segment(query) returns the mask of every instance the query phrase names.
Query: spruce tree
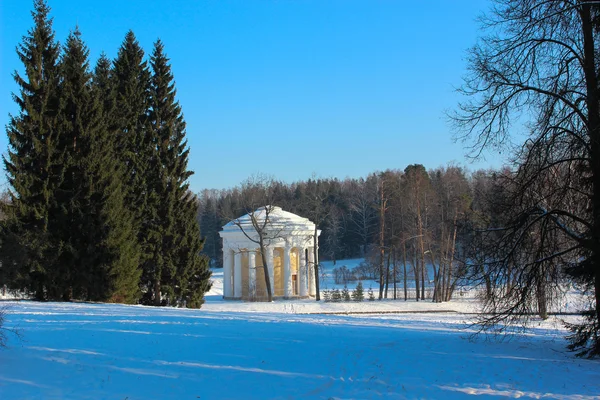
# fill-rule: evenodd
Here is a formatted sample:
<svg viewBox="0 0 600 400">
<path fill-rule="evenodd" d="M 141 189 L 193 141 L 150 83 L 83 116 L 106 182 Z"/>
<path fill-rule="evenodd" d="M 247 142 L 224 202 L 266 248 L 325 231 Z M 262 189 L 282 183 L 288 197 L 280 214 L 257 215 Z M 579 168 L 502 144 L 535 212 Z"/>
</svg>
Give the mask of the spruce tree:
<svg viewBox="0 0 600 400">
<path fill-rule="evenodd" d="M 99 100 L 101 104 L 102 114 L 102 119 L 110 137 L 106 139 L 113 143 L 116 156 L 119 149 L 117 146 L 117 139 L 118 127 L 115 122 L 116 116 L 116 96 L 115 83 L 113 77 L 112 62 L 103 51 L 97 61 L 94 71 L 92 84 L 95 95 Z"/>
<path fill-rule="evenodd" d="M 374 301 L 375 299 L 374 293 L 372 287 L 370 286 L 368 290 L 368 300 L 370 301 Z"/>
<path fill-rule="evenodd" d="M 59 65 L 60 82 L 58 86 L 59 100 L 56 129 L 56 152 L 62 164 L 59 183 L 55 195 L 55 202 L 48 225 L 53 238 L 59 241 L 60 247 L 55 267 L 51 272 L 47 292 L 49 298 L 69 300 L 74 296 L 78 298 L 84 296 L 79 289 L 86 273 L 84 269 L 89 268 L 89 264 L 80 265 L 82 231 L 83 219 L 81 213 L 86 211 L 81 209 L 80 198 L 83 194 L 80 187 L 84 173 L 81 169 L 82 160 L 89 148 L 90 130 L 95 128 L 97 109 L 91 101 L 89 82 L 91 78 L 88 62 L 88 51 L 81 39 L 80 31 L 76 30 L 68 36 Z"/>
<path fill-rule="evenodd" d="M 342 300 L 342 296 L 340 291 L 338 288 L 334 288 L 331 293 L 331 301 L 334 302 L 338 302 Z"/>
<path fill-rule="evenodd" d="M 197 209 L 197 199 L 186 187 L 186 193 L 180 200 L 176 216 L 177 231 L 175 244 L 177 244 L 176 257 L 177 273 L 173 282 L 177 300 L 190 308 L 200 308 L 204 301 L 204 294 L 211 288 L 209 261 L 208 257 L 201 253 L 204 244 L 198 223 L 194 217 Z"/>
<path fill-rule="evenodd" d="M 352 293 L 352 299 L 355 301 L 360 302 L 364 300 L 364 291 L 363 286 L 361 281 L 359 281 L 355 289 Z"/>
<path fill-rule="evenodd" d="M 37 299 L 44 299 L 59 245 L 53 239 L 48 229 L 57 181 L 60 176 L 61 163 L 55 151 L 56 141 L 56 117 L 58 105 L 57 91 L 59 46 L 54 37 L 50 9 L 44 0 L 35 0 L 32 15 L 35 23 L 16 50 L 24 68 L 24 77 L 16 71 L 13 75 L 20 91 L 12 96 L 20 109 L 18 115 L 10 117 L 7 129 L 9 145 L 8 156 L 3 158 L 10 188 L 10 203 L 4 210 L 7 217 L 2 226 L 2 241 L 17 250 L 11 254 L 4 253 L 3 266 L 14 268 L 10 275 L 16 280 L 11 283 L 34 291 Z"/>
<path fill-rule="evenodd" d="M 133 216 L 124 206 L 124 196 L 121 182 L 123 178 L 122 166 L 115 157 L 114 135 L 110 133 L 107 122 L 111 114 L 105 108 L 110 102 L 105 60 L 101 58 L 93 86 L 88 64 L 88 51 L 82 40 L 80 32 L 76 31 L 68 36 L 60 68 L 61 73 L 58 148 L 62 155 L 64 172 L 57 196 L 59 206 L 53 220 L 53 235 L 59 239 L 62 245 L 59 263 L 62 280 L 61 294 L 64 300 L 74 298 L 133 303 L 139 299 L 139 278 L 137 238 L 133 229 Z"/>
<path fill-rule="evenodd" d="M 150 107 L 150 74 L 147 63 L 144 59 L 144 52 L 132 31 L 128 31 L 114 62 L 111 75 L 114 87 L 115 105 L 112 121 L 115 125 L 115 144 L 118 156 L 125 173 L 126 203 L 128 208 L 134 215 L 134 222 L 140 248 L 140 265 L 146 264 L 155 251 L 151 248 L 149 236 L 149 225 L 155 217 L 153 208 L 148 203 L 150 196 L 148 189 L 151 184 L 148 180 L 151 170 L 157 166 L 153 164 L 153 147 L 155 143 L 150 136 L 148 130 L 148 115 Z M 143 278 L 143 287 L 148 284 Z"/>
<path fill-rule="evenodd" d="M 115 123 L 119 130 L 117 134 L 117 142 L 122 160 L 128 168 L 128 180 L 132 185 L 129 196 L 134 202 L 131 207 L 142 205 L 145 196 L 144 177 L 148 168 L 147 159 L 150 148 L 150 144 L 146 136 L 149 105 L 150 73 L 144 58 L 144 52 L 132 31 L 129 30 L 118 52 L 117 58 L 114 62 L 112 74 L 116 100 L 114 117 Z M 142 210 L 139 207 L 135 209 L 141 214 Z"/>
<path fill-rule="evenodd" d="M 188 178 L 194 173 L 187 169 L 189 151 L 185 137 L 185 123 L 180 105 L 176 99 L 176 89 L 168 58 L 165 54 L 163 43 L 159 39 L 155 44 L 150 61 L 152 71 L 148 138 L 152 146 L 153 153 L 150 158 L 153 167 L 147 174 L 147 207 L 153 217 L 145 226 L 147 248 L 151 253 L 144 263 L 144 271 L 145 281 L 151 282 L 150 289 L 153 304 L 160 305 L 163 292 L 171 302 L 183 301 L 190 307 L 200 307 L 203 302 L 204 293 L 209 289 L 210 272 L 207 258 L 200 254 L 203 246 L 196 216 L 198 207 L 197 200 L 188 190 Z"/>
<path fill-rule="evenodd" d="M 345 284 L 343 290 L 342 288 L 341 296 L 343 301 L 348 302 L 351 300 L 351 296 L 349 290 Z"/>
<path fill-rule="evenodd" d="M 100 103 L 102 128 L 94 138 L 90 161 L 94 166 L 93 170 L 96 174 L 93 199 L 101 206 L 97 214 L 101 217 L 99 230 L 102 234 L 104 248 L 102 262 L 97 264 L 95 274 L 100 277 L 101 286 L 96 285 L 88 291 L 91 300 L 100 299 L 123 303 L 138 303 L 140 296 L 140 282 L 141 270 L 139 266 L 141 254 L 137 226 L 135 221 L 136 215 L 127 205 L 128 193 L 127 186 L 128 170 L 120 157 L 119 136 L 122 131 L 116 122 L 117 104 L 115 82 L 109 59 L 103 53 L 98 60 L 94 72 L 92 86 L 94 97 Z"/>
</svg>

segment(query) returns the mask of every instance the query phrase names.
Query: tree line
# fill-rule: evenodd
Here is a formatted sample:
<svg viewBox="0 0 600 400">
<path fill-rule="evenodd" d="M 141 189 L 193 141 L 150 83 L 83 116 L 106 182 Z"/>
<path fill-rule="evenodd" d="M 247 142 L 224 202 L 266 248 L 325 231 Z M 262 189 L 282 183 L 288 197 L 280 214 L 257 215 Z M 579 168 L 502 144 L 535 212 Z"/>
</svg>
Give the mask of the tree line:
<svg viewBox="0 0 600 400">
<path fill-rule="evenodd" d="M 16 49 L 23 66 L 22 73 L 16 71 L 13 75 L 19 90 L 12 95 L 19 111 L 11 116 L 7 128 L 9 147 L 4 160 L 9 189 L 2 205 L 3 218 L 0 227 L 0 280 L 12 289 L 27 290 L 40 300 L 82 300 L 153 304 L 175 304 L 199 308 L 210 285 L 208 259 L 201 252 L 203 243 L 195 216 L 198 205 L 196 197 L 188 190 L 188 178 L 194 173 L 187 168 L 188 156 L 185 121 L 178 101 L 171 66 L 161 41 L 157 40 L 148 59 L 132 31 L 127 33 L 113 61 L 103 53 L 91 69 L 88 49 L 78 28 L 73 29 L 62 46 L 56 41 L 49 7 L 44 0 L 34 0 L 33 25 Z"/>
</svg>

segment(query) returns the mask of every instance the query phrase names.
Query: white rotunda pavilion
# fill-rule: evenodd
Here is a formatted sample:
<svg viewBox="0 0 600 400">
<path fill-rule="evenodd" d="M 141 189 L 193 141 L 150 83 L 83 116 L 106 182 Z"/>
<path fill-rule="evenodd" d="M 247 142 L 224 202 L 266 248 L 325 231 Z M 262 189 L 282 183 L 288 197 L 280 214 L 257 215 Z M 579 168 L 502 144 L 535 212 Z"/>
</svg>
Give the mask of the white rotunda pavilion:
<svg viewBox="0 0 600 400">
<path fill-rule="evenodd" d="M 315 224 L 307 219 L 273 206 L 265 206 L 227 223 L 219 234 L 223 240 L 223 298 L 256 301 L 264 301 L 268 300 L 261 252 L 256 225 L 263 234 L 263 241 L 266 254 L 266 260 L 273 298 L 305 298 L 316 294 L 315 284 L 313 248 L 319 244 L 314 242 Z M 322 232 L 318 230 L 317 237 Z"/>
</svg>

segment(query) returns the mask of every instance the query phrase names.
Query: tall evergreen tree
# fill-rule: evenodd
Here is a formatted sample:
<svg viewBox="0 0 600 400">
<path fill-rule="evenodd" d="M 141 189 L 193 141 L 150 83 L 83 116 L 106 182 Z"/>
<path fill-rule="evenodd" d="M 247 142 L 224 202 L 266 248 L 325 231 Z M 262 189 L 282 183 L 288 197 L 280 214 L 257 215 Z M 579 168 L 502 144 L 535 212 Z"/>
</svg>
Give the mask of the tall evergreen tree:
<svg viewBox="0 0 600 400">
<path fill-rule="evenodd" d="M 127 175 L 126 169 L 119 156 L 119 128 L 116 122 L 116 91 L 110 59 L 103 53 L 98 60 L 93 75 L 92 89 L 94 98 L 100 102 L 102 128 L 95 138 L 92 154 L 96 155 L 89 160 L 94 164 L 98 175 L 94 191 L 94 197 L 103 207 L 96 215 L 101 216 L 99 229 L 105 250 L 103 261 L 96 266 L 94 276 L 103 278 L 92 280 L 97 283 L 88 289 L 88 295 L 91 300 L 104 299 L 116 302 L 134 303 L 139 300 L 139 280 L 142 272 L 139 267 L 140 251 L 134 214 L 126 204 L 127 192 L 125 179 Z"/>
<path fill-rule="evenodd" d="M 60 239 L 61 249 L 57 271 L 60 292 L 66 301 L 72 297 L 96 300 L 111 300 L 121 302 L 136 302 L 139 296 L 139 279 L 137 238 L 132 227 L 132 214 L 125 208 L 121 182 L 123 177 L 122 168 L 115 158 L 113 139 L 107 125 L 110 115 L 104 109 L 110 95 L 102 82 L 107 83 L 105 60 L 100 59 L 97 78 L 93 86 L 88 64 L 88 51 L 82 40 L 80 32 L 76 31 L 68 36 L 61 64 L 60 102 L 58 146 L 65 170 L 57 195 L 57 208 L 52 226 L 53 236 Z"/>
<path fill-rule="evenodd" d="M 56 117 L 58 105 L 57 94 L 59 44 L 55 41 L 49 5 L 43 0 L 35 0 L 32 13 L 34 25 L 17 48 L 17 53 L 24 66 L 25 76 L 15 72 L 13 76 L 19 88 L 19 93 L 12 95 L 20 110 L 17 116 L 11 116 L 7 129 L 9 143 L 8 156 L 3 158 L 10 187 L 10 202 L 5 211 L 8 218 L 3 225 L 3 242 L 10 242 L 10 247 L 19 249 L 17 253 L 9 254 L 2 264 L 8 268 L 13 267 L 13 275 L 21 288 L 26 287 L 34 291 L 37 298 L 41 299 L 45 297 L 45 287 L 48 283 L 48 272 L 57 251 L 57 246 L 48 231 L 49 222 L 54 193 L 60 176 L 61 163 L 56 154 Z"/>
<path fill-rule="evenodd" d="M 148 196 L 147 203 L 151 209 L 152 221 L 148 225 L 148 248 L 152 250 L 152 257 L 144 263 L 146 277 L 152 282 L 151 289 L 154 305 L 160 305 L 162 293 L 166 293 L 170 300 L 183 301 L 190 307 L 199 307 L 203 302 L 204 293 L 210 288 L 209 281 L 210 274 L 207 259 L 200 255 L 203 245 L 196 216 L 197 208 L 196 198 L 188 192 L 188 178 L 194 173 L 187 169 L 189 151 L 185 137 L 185 123 L 180 105 L 176 100 L 175 85 L 168 58 L 164 53 L 164 46 L 160 40 L 155 43 L 150 62 L 152 68 L 151 91 L 150 131 L 147 137 L 151 139 L 154 155 L 150 158 L 154 164 L 152 170 L 148 174 Z"/>
<path fill-rule="evenodd" d="M 88 265 L 82 267 L 79 263 L 82 222 L 79 196 L 83 195 L 80 186 L 85 172 L 81 170 L 82 160 L 89 148 L 89 140 L 98 106 L 91 101 L 89 84 L 91 76 L 89 72 L 88 51 L 82 41 L 80 32 L 76 30 L 68 35 L 59 65 L 59 105 L 56 122 L 56 153 L 61 161 L 62 165 L 48 229 L 52 236 L 60 244 L 56 263 L 48 275 L 49 279 L 47 290 L 49 299 L 58 299 L 71 300 L 75 289 L 75 297 L 81 297 L 81 293 L 77 289 Z"/>
<path fill-rule="evenodd" d="M 120 48 L 111 74 L 114 87 L 115 103 L 113 118 L 117 130 L 115 143 L 118 150 L 119 159 L 125 170 L 126 203 L 130 211 L 134 213 L 137 234 L 141 252 L 140 261 L 142 266 L 152 257 L 153 251 L 149 237 L 149 226 L 156 217 L 152 215 L 153 209 L 149 204 L 150 196 L 147 188 L 152 184 L 147 180 L 152 169 L 153 143 L 148 131 L 148 119 L 150 92 L 150 72 L 144 57 L 144 52 L 132 31 L 129 30 Z"/>
</svg>

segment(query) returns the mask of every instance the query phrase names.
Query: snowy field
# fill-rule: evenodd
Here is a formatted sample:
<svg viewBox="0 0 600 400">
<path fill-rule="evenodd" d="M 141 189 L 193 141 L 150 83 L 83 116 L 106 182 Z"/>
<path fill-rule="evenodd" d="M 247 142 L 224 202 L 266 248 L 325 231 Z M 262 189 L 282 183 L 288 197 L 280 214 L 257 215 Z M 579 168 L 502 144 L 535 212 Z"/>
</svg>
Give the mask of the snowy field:
<svg viewBox="0 0 600 400">
<path fill-rule="evenodd" d="M 221 300 L 222 283 L 220 273 L 216 273 L 214 286 L 201 310 L 81 303 L 47 303 L 4 301 L 0 304 L 10 307 L 6 325 L 19 327 L 23 340 L 10 338 L 7 349 L 0 350 L 0 399 L 344 399 L 465 398 L 475 394 L 479 398 L 515 397 L 561 399 L 600 399 L 600 362 L 576 358 L 565 350 L 564 331 L 556 318 L 541 322 L 526 335 L 502 342 L 469 339 L 468 315 L 461 313 L 475 307 L 471 300 L 439 304 L 396 301 L 324 304 L 306 300 L 265 303 L 227 302 Z M 325 313 L 347 311 L 408 311 L 412 313 L 337 315 Z"/>
</svg>

